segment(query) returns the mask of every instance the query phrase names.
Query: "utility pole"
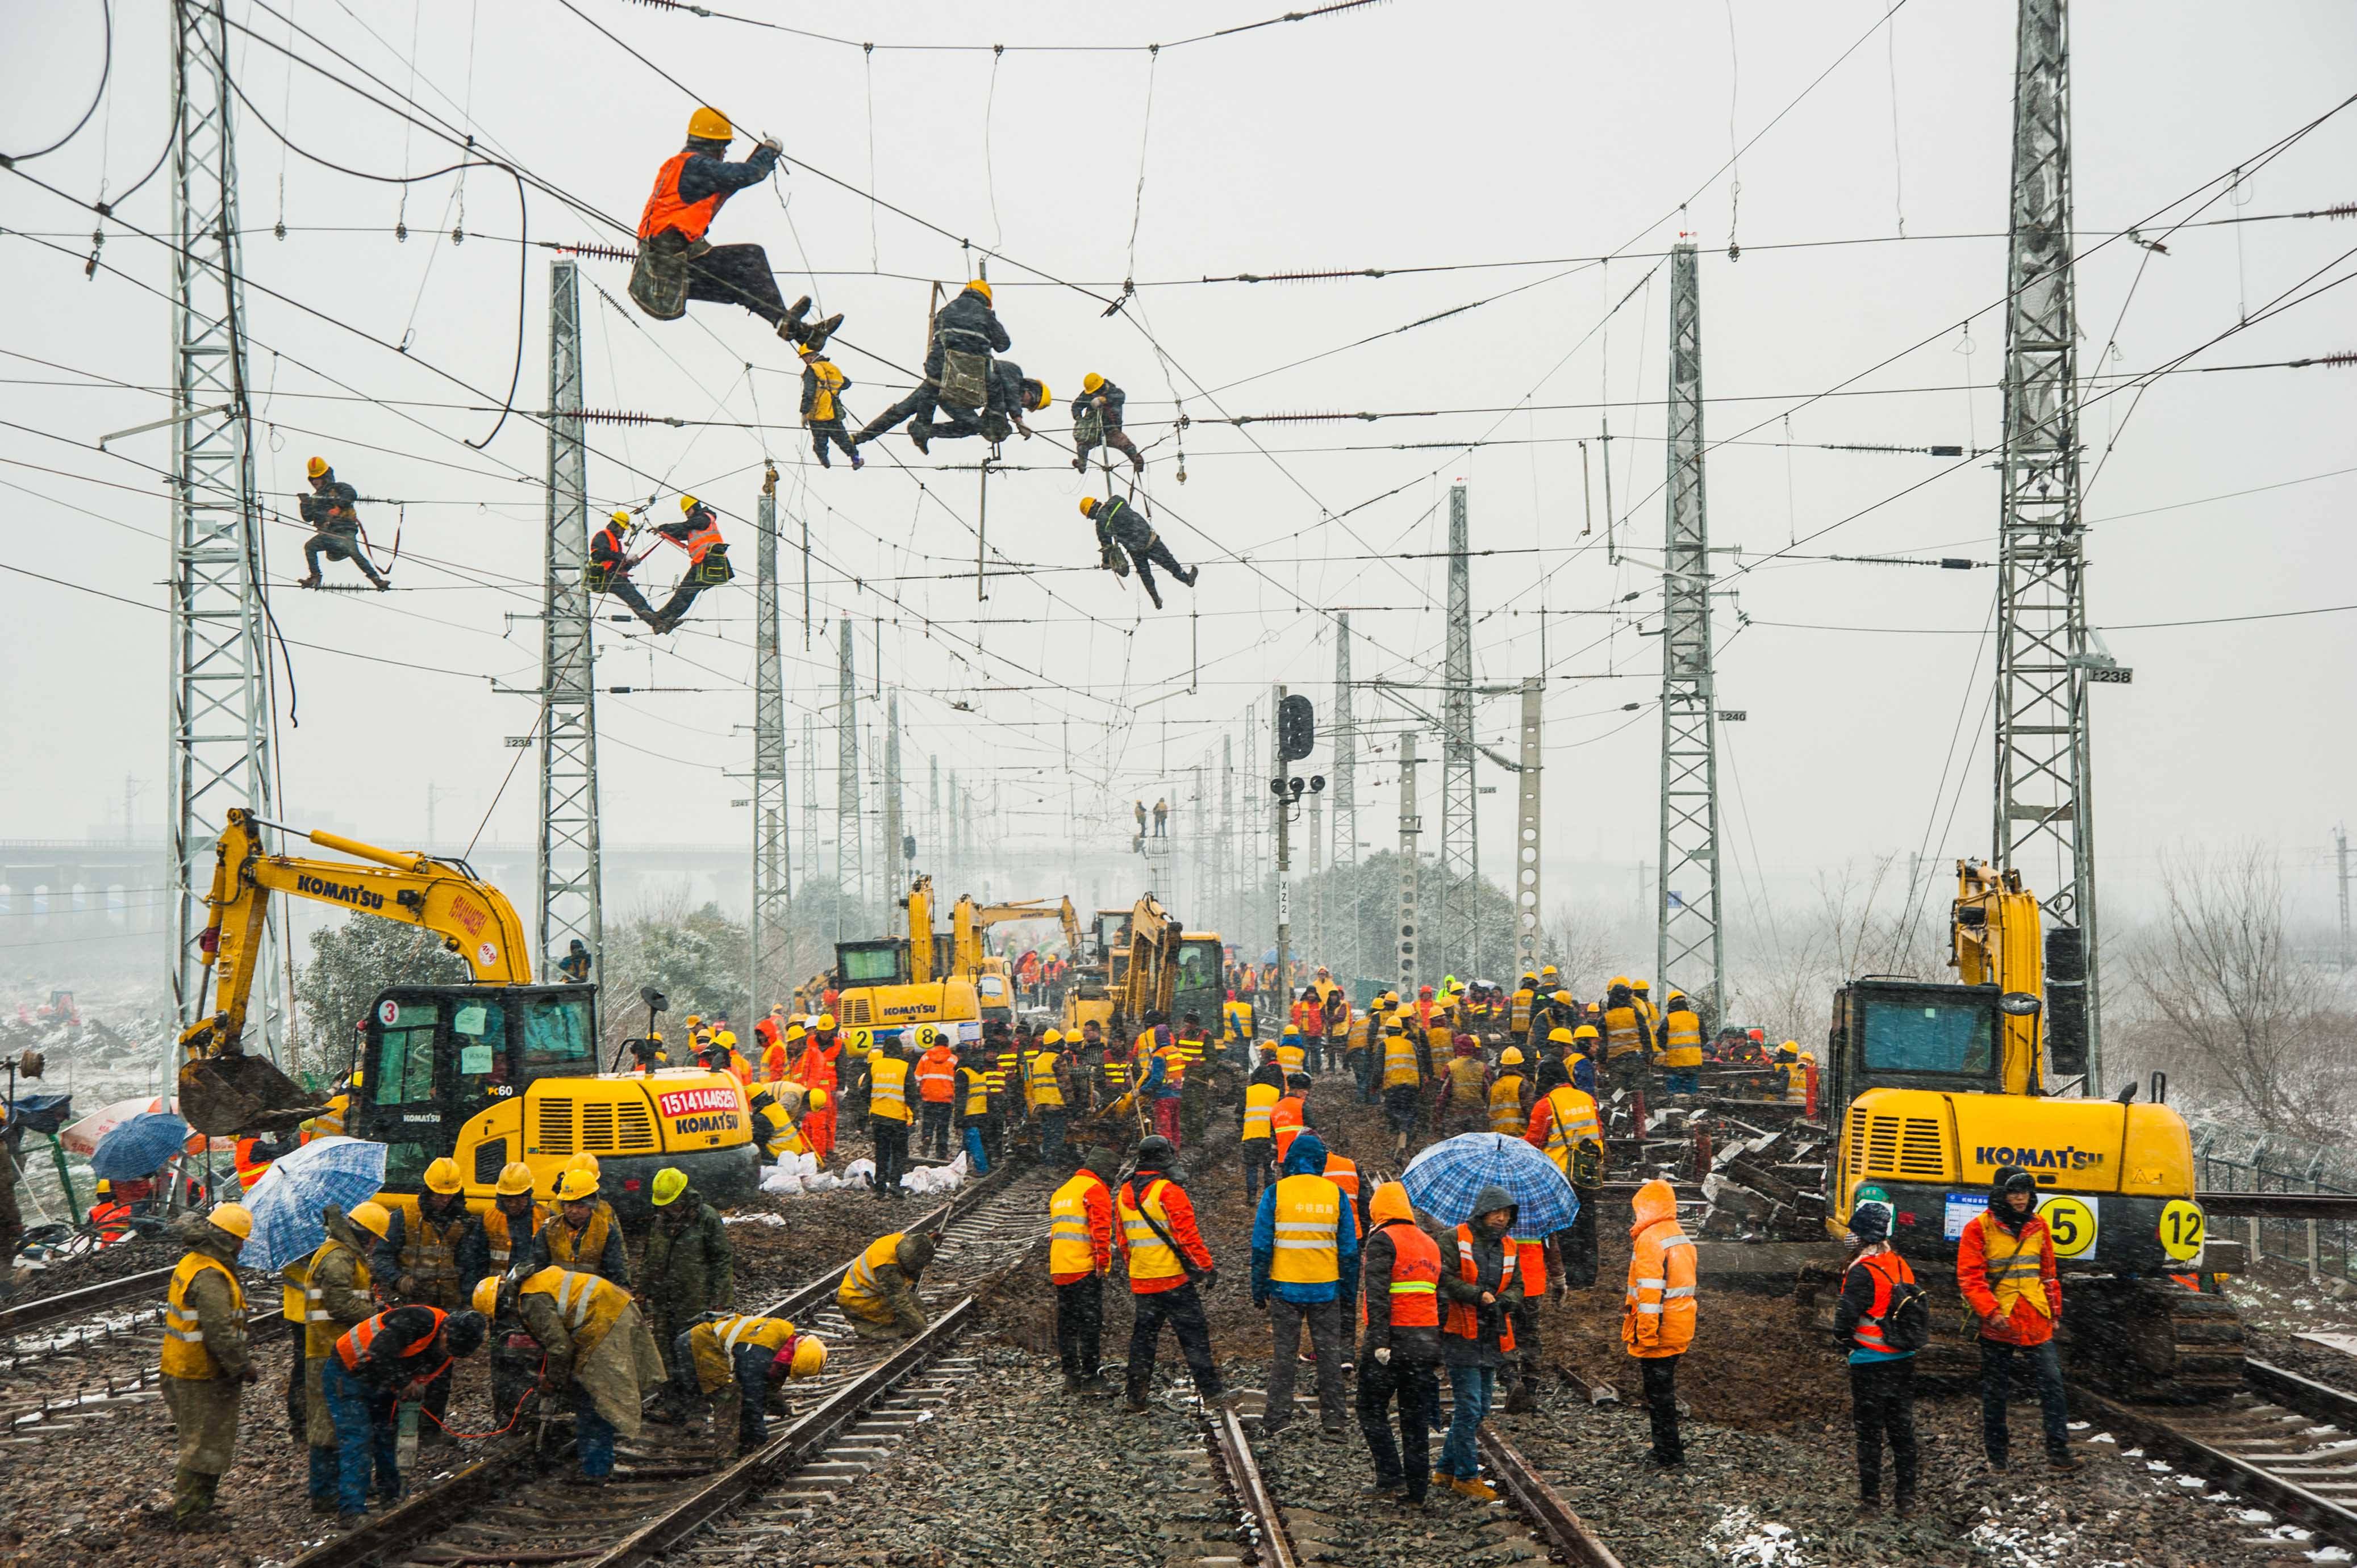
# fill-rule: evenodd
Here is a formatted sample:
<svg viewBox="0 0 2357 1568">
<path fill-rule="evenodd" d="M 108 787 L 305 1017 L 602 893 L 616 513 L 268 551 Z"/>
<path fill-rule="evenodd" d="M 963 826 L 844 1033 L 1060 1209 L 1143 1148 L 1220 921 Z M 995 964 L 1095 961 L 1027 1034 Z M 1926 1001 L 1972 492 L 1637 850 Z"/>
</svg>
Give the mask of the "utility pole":
<svg viewBox="0 0 2357 1568">
<path fill-rule="evenodd" d="M 963 799 L 957 771 L 953 768 L 949 774 L 947 830 L 952 870 L 951 882 L 960 893 L 970 890 L 971 879 L 966 866 Z"/>
<path fill-rule="evenodd" d="M 587 583 L 589 539 L 586 442 L 579 413 L 584 404 L 577 263 L 560 259 L 551 264 L 548 472 L 543 630 L 544 643 L 540 751 L 538 966 L 550 970 L 576 938 L 586 944 L 603 975 L 601 873 L 590 594 Z"/>
<path fill-rule="evenodd" d="M 1334 845 L 1330 859 L 1334 865 L 1353 865 L 1357 863 L 1355 768 L 1356 741 L 1351 680 L 1351 618 L 1347 610 L 1336 616 L 1336 660 L 1331 730 Z"/>
<path fill-rule="evenodd" d="M 887 710 L 885 791 L 882 814 L 884 844 L 883 878 L 888 897 L 895 897 L 906 873 L 904 841 L 900 734 L 898 722 L 898 687 L 888 693 Z"/>
<path fill-rule="evenodd" d="M 1307 871 L 1316 891 L 1308 909 L 1309 944 L 1314 958 L 1323 961 L 1327 956 L 1323 928 L 1324 886 L 1321 876 L 1321 847 L 1324 843 L 1323 794 L 1311 793 L 1307 800 L 1309 830 L 1307 842 Z"/>
<path fill-rule="evenodd" d="M 1536 972 L 1541 963 L 1542 918 L 1540 870 L 1542 840 L 1542 677 L 1526 677 L 1522 683 L 1516 853 L 1515 932 L 1517 974 Z"/>
<path fill-rule="evenodd" d="M 1452 485 L 1449 496 L 1449 548 L 1445 681 L 1441 843 L 1439 860 L 1442 908 L 1443 961 L 1452 969 L 1468 965 L 1478 975 L 1483 967 L 1479 950 L 1478 856 L 1469 579 L 1468 488 L 1462 483 Z"/>
<path fill-rule="evenodd" d="M 1656 981 L 1665 998 L 1672 987 L 1702 1003 L 1705 1018 L 1716 1027 L 1726 995 L 1715 749 L 1716 696 L 1710 615 L 1712 585 L 1704 478 L 1703 399 L 1696 248 L 1690 242 L 1674 246 L 1672 256 L 1662 705 Z"/>
<path fill-rule="evenodd" d="M 2344 972 L 2352 966 L 2352 927 L 2348 836 L 2344 826 L 2336 827 L 2335 838 L 2338 865 L 2339 942 L 2337 964 Z"/>
<path fill-rule="evenodd" d="M 839 623 L 837 733 L 836 879 L 840 898 L 850 896 L 855 881 L 863 917 L 866 899 L 856 724 L 856 695 L 853 623 L 847 617 Z"/>
<path fill-rule="evenodd" d="M 1414 731 L 1405 731 L 1400 736 L 1399 895 L 1396 928 L 1398 942 L 1398 993 L 1404 1003 L 1412 1003 L 1416 994 L 1417 979 L 1418 869 L 1417 838 L 1422 829 L 1415 791 L 1416 746 Z"/>
<path fill-rule="evenodd" d="M 176 127 L 173 146 L 174 262 L 173 540 L 170 564 L 170 732 L 167 739 L 174 1001 L 180 1029 L 192 1026 L 215 1009 L 206 992 L 211 975 L 199 944 L 211 921 L 204 898 L 212 882 L 218 839 L 232 806 L 274 818 L 270 684 L 261 593 L 260 505 L 252 455 L 227 25 L 221 0 L 175 0 L 174 16 Z M 249 1008 L 248 1037 L 257 1053 L 277 1059 L 286 1022 L 277 965 L 262 961 Z M 274 911 L 258 947 L 264 956 L 279 950 L 280 929 Z"/>
<path fill-rule="evenodd" d="M 2090 635 L 2086 616 L 2077 397 L 2066 0 L 2022 0 L 2019 7 L 2007 279 L 1995 719 L 1994 854 L 1999 870 L 2018 870 L 2032 886 L 2052 875 L 2040 902 L 2050 922 L 2046 940 L 2047 1031 L 2058 1066 L 2083 1032 L 2087 1094 L 2103 1093 L 2088 684 L 2127 678 Z"/>
<path fill-rule="evenodd" d="M 1222 932 L 1230 940 L 1244 946 L 1241 911 L 1234 897 L 1234 813 L 1236 799 L 1232 757 L 1232 735 L 1223 731 L 1222 737 L 1221 789 L 1222 805 L 1219 837 L 1216 851 L 1216 875 L 1220 889 Z"/>
<path fill-rule="evenodd" d="M 1281 743 L 1282 726 L 1279 718 L 1287 691 L 1280 682 L 1273 687 L 1271 742 L 1276 879 L 1275 897 L 1275 947 L 1278 982 L 1282 1013 L 1290 1015 L 1290 897 L 1289 822 L 1292 800 L 1285 784 L 1288 764 Z"/>
<path fill-rule="evenodd" d="M 762 983 L 766 976 L 773 990 L 789 982 L 791 880 L 790 805 L 786 770 L 785 711 L 779 618 L 777 472 L 770 467 L 757 505 L 756 725 L 753 790 L 753 900 L 748 1006 L 754 1018 L 763 1015 Z"/>
<path fill-rule="evenodd" d="M 927 843 L 924 848 L 924 860 L 929 868 L 945 868 L 942 858 L 941 777 L 938 756 L 929 754 L 929 797 L 926 830 Z"/>
<path fill-rule="evenodd" d="M 805 713 L 802 721 L 802 801 L 803 819 L 802 883 L 806 888 L 819 868 L 818 847 L 821 843 L 816 771 L 815 724 L 813 716 Z"/>
</svg>

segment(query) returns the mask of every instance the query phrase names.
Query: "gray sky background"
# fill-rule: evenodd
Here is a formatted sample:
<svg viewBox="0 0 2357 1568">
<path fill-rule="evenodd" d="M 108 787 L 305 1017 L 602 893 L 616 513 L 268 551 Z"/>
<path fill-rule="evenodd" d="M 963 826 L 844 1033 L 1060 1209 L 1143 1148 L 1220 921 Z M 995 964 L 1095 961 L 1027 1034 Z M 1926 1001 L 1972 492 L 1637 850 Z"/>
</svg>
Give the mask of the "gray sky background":
<svg viewBox="0 0 2357 1568">
<path fill-rule="evenodd" d="M 723 511 L 742 576 L 666 645 L 604 625 L 599 682 L 695 690 L 599 699 L 607 835 L 623 842 L 724 843 L 742 837 L 755 501 L 764 451 L 779 459 L 789 540 L 810 521 L 815 618 L 856 619 L 861 677 L 899 686 L 920 816 L 925 757 L 999 789 L 1006 835 L 1042 853 L 1126 836 L 1127 808 L 1231 737 L 1255 758 L 1272 680 L 1327 699 L 1334 650 L 1319 607 L 1352 607 L 1358 675 L 1431 680 L 1441 661 L 1448 483 L 1471 486 L 1479 677 L 1515 682 L 1546 662 L 1548 896 L 1630 900 L 1656 836 L 1657 618 L 1668 244 L 1685 232 L 1701 243 L 1710 523 L 1747 566 L 1718 621 L 1725 733 L 1729 888 L 1798 897 L 1818 869 L 1929 843 L 1932 856 L 1986 853 L 1989 572 L 1837 564 L 1826 553 L 1994 556 L 1996 479 L 1985 462 L 1824 450 L 1822 444 L 1990 443 L 1996 434 L 2014 32 L 2011 7 L 1865 3 L 1732 7 L 1676 5 L 1398 4 L 1147 53 L 1028 52 L 1013 46 L 1162 42 L 1273 14 L 1276 5 L 737 7 L 785 27 L 1008 53 L 858 48 L 609 0 L 291 1 L 293 19 L 358 63 L 288 70 L 285 13 L 231 0 L 235 72 L 261 113 L 315 155 L 384 175 L 442 167 L 451 150 L 348 92 L 414 95 L 593 209 L 630 225 L 695 102 L 589 26 L 585 14 L 756 134 L 779 134 L 793 173 L 732 200 L 715 237 L 767 243 L 789 296 L 806 285 L 847 317 L 837 352 L 863 417 L 895 395 L 920 355 L 928 284 L 967 275 L 961 248 L 845 184 L 1011 257 L 991 267 L 1017 360 L 1066 400 L 1092 369 L 1128 388 L 1162 528 L 1204 578 L 1161 614 L 1100 571 L 1062 452 L 1016 440 L 988 499 L 991 550 L 1041 572 L 974 594 L 975 478 L 976 444 L 883 444 L 862 474 L 805 467 L 793 355 L 746 313 L 702 304 L 672 325 L 586 296 L 589 405 L 769 428 L 592 427 L 593 515 L 693 489 Z M 321 451 L 365 494 L 406 499 L 396 594 L 298 594 L 300 531 L 270 530 L 273 602 L 286 637 L 393 662 L 296 650 L 302 725 L 285 731 L 285 816 L 393 841 L 422 839 L 433 785 L 444 838 L 531 836 L 531 764 L 500 792 L 533 710 L 489 684 L 533 682 L 542 543 L 543 427 L 513 416 L 482 453 L 517 346 L 517 197 L 494 169 L 449 180 L 372 185 L 306 162 L 245 112 L 237 129 L 263 483 L 290 513 L 306 456 Z M 2351 602 L 2357 371 L 2319 368 L 2176 375 L 2087 406 L 2092 612 L 2136 683 L 2097 691 L 2096 767 L 2105 896 L 2142 907 L 2158 849 L 2254 836 L 2276 844 L 2302 908 L 2330 910 L 2330 838 L 2353 759 L 2352 616 L 2150 627 Z M 171 364 L 164 301 L 108 270 L 83 280 L 91 215 L 0 172 L 0 470 L 14 564 L 154 608 L 17 575 L 7 583 L 0 834 L 49 838 L 116 829 L 124 775 L 146 781 L 138 819 L 157 823 L 166 697 L 164 430 L 91 451 L 97 435 L 163 415 Z M 2217 8 L 2144 1 L 2073 8 L 2076 221 L 2083 248 L 2126 226 L 2308 210 L 2356 198 L 2357 111 L 2335 116 L 2230 193 L 2220 178 L 2357 90 L 2357 13 L 2326 3 Z M 2080 269 L 2083 373 L 2122 376 L 2182 355 L 2301 283 L 2345 276 L 2357 224 L 2314 220 L 2178 228 L 2161 256 L 2115 239 Z M 73 143 L 23 169 L 86 199 L 135 180 L 163 144 L 170 105 L 167 6 L 120 0 L 107 103 Z M 52 140 L 89 102 L 101 56 L 97 7 L 15 0 L 0 59 L 0 151 Z M 2224 366 L 2357 349 L 2357 287 L 2231 336 L 2190 363 Z M 1362 693 L 1361 840 L 1392 843 L 1397 712 Z M 829 644 L 802 648 L 799 558 L 788 567 L 790 724 L 834 701 Z M 544 404 L 548 251 L 525 252 L 521 410 Z M 1190 416 L 1442 410 L 1431 418 L 1186 429 L 1186 484 L 1175 477 L 1174 395 Z M 110 222 L 102 263 L 168 290 L 167 250 Z M 1506 876 L 1512 781 L 1483 765 L 1485 870 Z M 1200 285 L 1223 274 L 1451 265 L 1458 270 L 1307 284 Z M 625 240 L 535 192 L 533 240 Z M 168 232 L 166 176 L 124 205 L 124 224 Z M 1620 563 L 1608 564 L 1601 422 L 1607 413 Z M 1482 738 L 1511 751 L 1514 703 L 1483 705 Z M 1026 267 L 1104 293 L 1140 283 L 1124 316 Z M 587 260 L 583 275 L 620 302 L 628 270 Z M 397 510 L 364 510 L 382 551 Z"/>
</svg>

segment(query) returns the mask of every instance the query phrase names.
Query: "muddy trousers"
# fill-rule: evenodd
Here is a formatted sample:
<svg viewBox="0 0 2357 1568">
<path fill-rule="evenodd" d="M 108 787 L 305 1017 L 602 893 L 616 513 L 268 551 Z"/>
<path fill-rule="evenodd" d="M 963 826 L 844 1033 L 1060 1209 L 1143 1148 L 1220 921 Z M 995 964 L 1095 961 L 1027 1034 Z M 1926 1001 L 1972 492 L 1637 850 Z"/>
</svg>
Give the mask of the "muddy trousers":
<svg viewBox="0 0 2357 1568">
<path fill-rule="evenodd" d="M 1191 1281 L 1167 1291 L 1133 1293 L 1134 1321 L 1126 1378 L 1126 1393 L 1132 1402 L 1143 1402 L 1150 1391 L 1161 1327 L 1167 1322 L 1173 1331 L 1199 1393 L 1206 1400 L 1218 1399 L 1223 1388 L 1211 1348 L 1209 1327 L 1197 1287 Z"/>
<path fill-rule="evenodd" d="M 1264 1431 L 1275 1431 L 1293 1420 L 1297 1349 L 1303 1325 L 1308 1325 L 1313 1355 L 1321 1424 L 1329 1430 L 1342 1431 L 1344 1423 L 1342 1305 L 1340 1301 L 1296 1303 L 1272 1294 L 1265 1302 L 1272 1330 L 1272 1359 L 1266 1385 L 1267 1408 L 1264 1416 Z"/>
<path fill-rule="evenodd" d="M 1576 1187 L 1574 1190 L 1579 1208 L 1571 1227 L 1557 1236 L 1557 1255 L 1567 1288 L 1583 1290 L 1595 1287 L 1598 1278 L 1597 1210 L 1601 1201 L 1601 1188 Z"/>
<path fill-rule="evenodd" d="M 1437 1368 L 1435 1363 L 1401 1360 L 1395 1348 L 1389 1365 L 1376 1362 L 1372 1350 L 1363 1349 L 1359 1359 L 1355 1402 L 1360 1428 L 1369 1448 L 1378 1485 L 1405 1484 L 1409 1501 L 1421 1501 L 1427 1491 L 1431 1466 L 1430 1438 L 1438 1406 Z M 1397 1398 L 1399 1437 L 1395 1444 L 1391 1430 L 1390 1404 Z"/>
<path fill-rule="evenodd" d="M 1917 1455 L 1913 1414 L 1913 1357 L 1852 1362 L 1848 1368 L 1852 1393 L 1860 1501 L 1878 1502 L 1881 1489 L 1882 1451 L 1886 1437 L 1891 1452 L 1896 1482 L 1895 1498 L 1903 1503 L 1911 1500 L 1917 1488 Z"/>
<path fill-rule="evenodd" d="M 1675 1373 L 1680 1356 L 1641 1358 L 1643 1394 L 1647 1407 L 1652 1439 L 1652 1456 L 1656 1463 L 1668 1465 L 1683 1463 L 1684 1454 L 1675 1392 Z"/>
<path fill-rule="evenodd" d="M 2050 1340 L 2035 1347 L 2020 1347 L 1983 1337 L 1979 1339 L 1984 1446 L 1986 1457 L 1994 1466 L 2007 1463 L 2009 1446 L 2007 1411 L 2017 1357 L 2029 1359 L 2040 1396 L 2045 1446 L 2050 1459 L 2069 1456 L 2067 1402 L 2056 1342 Z"/>
<path fill-rule="evenodd" d="M 875 1152 L 875 1188 L 878 1198 L 896 1198 L 903 1195 L 899 1181 L 909 1169 L 909 1125 L 907 1122 L 887 1117 L 870 1117 L 870 1122 Z"/>
<path fill-rule="evenodd" d="M 1246 1200 L 1254 1203 L 1263 1187 L 1273 1185 L 1272 1165 L 1273 1139 L 1265 1137 L 1241 1140 Z"/>
<path fill-rule="evenodd" d="M 1103 1276 L 1092 1274 L 1078 1281 L 1057 1285 L 1056 1336 L 1062 1371 L 1069 1378 L 1093 1380 L 1099 1373 L 1102 1349 Z"/>
<path fill-rule="evenodd" d="M 930 1157 L 945 1160 L 949 1157 L 952 1110 L 951 1102 L 927 1101 L 921 1106 L 921 1127 L 919 1144 L 920 1151 Z"/>
</svg>

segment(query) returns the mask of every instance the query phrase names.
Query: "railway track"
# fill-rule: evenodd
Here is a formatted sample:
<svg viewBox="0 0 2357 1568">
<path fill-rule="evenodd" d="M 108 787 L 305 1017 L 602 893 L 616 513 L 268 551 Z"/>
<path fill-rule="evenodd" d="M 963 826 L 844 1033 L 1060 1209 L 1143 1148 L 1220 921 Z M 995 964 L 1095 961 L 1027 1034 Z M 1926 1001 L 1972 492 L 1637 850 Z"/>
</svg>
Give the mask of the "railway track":
<svg viewBox="0 0 2357 1568">
<path fill-rule="evenodd" d="M 990 1290 L 1028 1256 L 1047 1232 L 1044 1178 L 1020 1179 L 1011 1171 L 976 1183 L 949 1203 L 918 1217 L 888 1216 L 899 1229 L 943 1230 L 942 1243 L 922 1283 L 933 1316 L 925 1332 L 907 1341 L 860 1341 L 834 1306 L 834 1295 L 851 1261 L 757 1310 L 761 1316 L 786 1316 L 825 1337 L 831 1351 L 826 1373 L 812 1383 L 789 1386 L 786 1424 L 758 1451 L 722 1462 L 691 1425 L 651 1427 L 642 1438 L 619 1442 L 611 1482 L 593 1492 L 541 1471 L 532 1443 L 520 1436 L 500 1440 L 448 1476 L 351 1533 L 323 1542 L 296 1559 L 293 1568 L 625 1568 L 662 1559 L 712 1561 L 768 1555 L 833 1495 L 877 1463 L 900 1433 L 922 1420 L 974 1363 L 947 1354 Z M 715 1412 L 716 1432 L 734 1433 L 734 1411 Z"/>
</svg>

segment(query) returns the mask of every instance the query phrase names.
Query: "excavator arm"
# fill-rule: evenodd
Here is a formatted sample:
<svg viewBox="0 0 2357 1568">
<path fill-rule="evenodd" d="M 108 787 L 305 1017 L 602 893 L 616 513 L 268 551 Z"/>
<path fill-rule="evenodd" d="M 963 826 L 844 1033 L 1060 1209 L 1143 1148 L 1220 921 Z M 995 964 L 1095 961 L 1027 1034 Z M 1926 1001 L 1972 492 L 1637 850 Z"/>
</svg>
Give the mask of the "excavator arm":
<svg viewBox="0 0 2357 1568">
<path fill-rule="evenodd" d="M 467 959 L 478 983 L 529 984 L 530 962 L 523 927 L 503 894 L 469 872 L 416 853 L 389 851 L 327 832 L 310 832 L 308 842 L 373 865 L 264 854 L 258 830 L 266 824 L 242 809 L 232 809 L 218 843 L 215 872 L 207 897 L 210 919 L 200 940 L 206 966 L 211 972 L 214 1009 L 184 1032 L 178 1085 L 180 1112 L 194 1129 L 212 1136 L 282 1130 L 318 1112 L 301 1089 L 264 1058 L 243 1053 L 242 1035 L 254 974 L 271 957 L 262 947 L 270 898 L 274 893 L 332 904 L 421 927 L 442 936 L 445 947 Z"/>
<path fill-rule="evenodd" d="M 1168 1013 L 1175 999 L 1181 932 L 1179 925 L 1150 894 L 1140 898 L 1134 908 L 1129 925 L 1128 957 L 1122 986 L 1121 1011 L 1125 1027 L 1137 1028 L 1149 1012 Z"/>
</svg>

